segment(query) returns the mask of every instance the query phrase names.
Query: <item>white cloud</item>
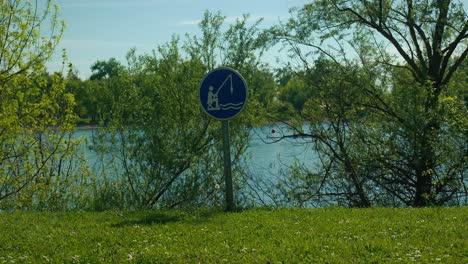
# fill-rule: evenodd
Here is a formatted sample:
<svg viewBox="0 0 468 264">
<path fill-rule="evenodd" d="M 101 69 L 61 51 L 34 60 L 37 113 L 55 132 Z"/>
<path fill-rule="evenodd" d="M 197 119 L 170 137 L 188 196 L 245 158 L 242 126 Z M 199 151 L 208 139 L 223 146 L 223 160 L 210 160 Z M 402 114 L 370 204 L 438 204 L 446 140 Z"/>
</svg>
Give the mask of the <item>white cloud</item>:
<svg viewBox="0 0 468 264">
<path fill-rule="evenodd" d="M 177 25 L 189 25 L 187 26 L 197 25 L 202 21 L 200 20 L 184 20 L 177 22 Z"/>
</svg>

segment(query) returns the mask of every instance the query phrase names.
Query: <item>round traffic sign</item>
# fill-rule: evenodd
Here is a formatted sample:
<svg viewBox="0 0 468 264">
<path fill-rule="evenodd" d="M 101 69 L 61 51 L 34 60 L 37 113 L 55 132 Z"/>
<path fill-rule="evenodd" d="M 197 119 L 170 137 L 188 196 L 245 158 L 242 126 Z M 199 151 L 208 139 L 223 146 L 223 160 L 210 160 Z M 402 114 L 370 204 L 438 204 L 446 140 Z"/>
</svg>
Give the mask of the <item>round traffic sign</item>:
<svg viewBox="0 0 468 264">
<path fill-rule="evenodd" d="M 199 95 L 199 99 L 203 109 L 207 114 L 216 119 L 223 120 L 231 119 L 240 113 L 243 109 L 247 100 L 247 87 L 243 78 L 238 72 L 230 68 L 224 67 L 220 67 L 207 73 L 200 84 Z"/>
</svg>

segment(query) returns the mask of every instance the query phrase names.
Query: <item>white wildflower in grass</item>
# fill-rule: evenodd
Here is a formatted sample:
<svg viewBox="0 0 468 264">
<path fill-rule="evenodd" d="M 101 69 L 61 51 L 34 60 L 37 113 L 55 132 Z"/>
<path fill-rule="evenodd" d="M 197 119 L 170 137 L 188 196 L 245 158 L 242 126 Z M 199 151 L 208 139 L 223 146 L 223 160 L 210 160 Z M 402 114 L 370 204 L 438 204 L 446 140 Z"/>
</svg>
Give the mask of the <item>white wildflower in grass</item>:
<svg viewBox="0 0 468 264">
<path fill-rule="evenodd" d="M 223 241 L 223 245 L 227 248 L 230 248 L 230 245 L 225 241 Z"/>
<path fill-rule="evenodd" d="M 216 188 L 214 189 L 220 189 L 221 186 L 217 183 L 216 183 L 214 187 Z"/>
</svg>

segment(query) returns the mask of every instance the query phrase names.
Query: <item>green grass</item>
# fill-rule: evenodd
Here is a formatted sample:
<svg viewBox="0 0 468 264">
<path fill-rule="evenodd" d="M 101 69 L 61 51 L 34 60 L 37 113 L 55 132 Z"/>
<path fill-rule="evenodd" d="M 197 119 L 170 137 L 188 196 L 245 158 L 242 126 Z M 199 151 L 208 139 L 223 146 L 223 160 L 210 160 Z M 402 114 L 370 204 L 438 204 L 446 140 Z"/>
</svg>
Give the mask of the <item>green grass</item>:
<svg viewBox="0 0 468 264">
<path fill-rule="evenodd" d="M 246 210 L 238 213 L 226 213 L 215 210 L 120 212 L 114 211 L 98 213 L 77 212 L 57 213 L 34 213 L 28 212 L 0 213 L 0 263 L 102 263 L 165 263 L 169 262 L 198 263 L 274 263 L 278 262 L 295 263 L 299 262 L 312 263 L 406 263 L 414 261 L 418 263 L 468 263 L 468 207 L 454 208 L 397 209 L 384 208 L 364 209 L 345 209 L 341 208 L 311 209 Z"/>
</svg>

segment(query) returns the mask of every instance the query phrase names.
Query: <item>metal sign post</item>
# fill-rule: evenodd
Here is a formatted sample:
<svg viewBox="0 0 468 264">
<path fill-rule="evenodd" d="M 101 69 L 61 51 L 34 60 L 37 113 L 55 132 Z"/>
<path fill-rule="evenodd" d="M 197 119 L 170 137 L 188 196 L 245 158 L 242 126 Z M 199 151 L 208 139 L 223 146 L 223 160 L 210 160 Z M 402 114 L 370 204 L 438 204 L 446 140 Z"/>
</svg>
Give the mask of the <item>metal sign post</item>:
<svg viewBox="0 0 468 264">
<path fill-rule="evenodd" d="M 247 87 L 243 78 L 237 71 L 226 67 L 221 67 L 211 71 L 205 75 L 201 83 L 199 91 L 199 99 L 203 109 L 209 116 L 222 121 L 224 167 L 226 210 L 231 211 L 235 209 L 231 167 L 230 143 L 229 138 L 229 125 L 228 120 L 238 115 L 243 109 L 247 100 Z"/>
<path fill-rule="evenodd" d="M 231 172 L 231 157 L 230 152 L 229 125 L 228 120 L 223 120 L 222 123 L 223 138 L 223 142 L 224 174 L 226 190 L 225 189 L 226 201 L 226 210 L 231 211 L 235 209 L 233 190 L 232 176 Z"/>
</svg>

